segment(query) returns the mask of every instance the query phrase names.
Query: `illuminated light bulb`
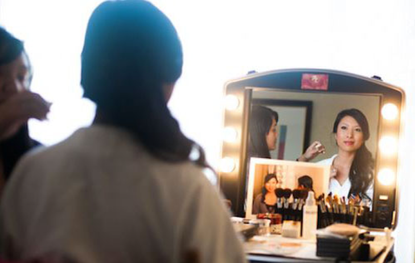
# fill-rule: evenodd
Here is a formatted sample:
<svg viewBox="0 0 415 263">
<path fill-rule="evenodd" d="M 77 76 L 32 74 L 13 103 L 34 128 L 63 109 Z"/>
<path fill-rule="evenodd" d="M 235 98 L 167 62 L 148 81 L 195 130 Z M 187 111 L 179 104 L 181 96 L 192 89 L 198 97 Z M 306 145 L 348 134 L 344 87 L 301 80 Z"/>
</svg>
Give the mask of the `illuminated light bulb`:
<svg viewBox="0 0 415 263">
<path fill-rule="evenodd" d="M 378 173 L 377 179 L 381 184 L 386 186 L 390 185 L 394 182 L 395 178 L 395 174 L 393 170 L 388 168 L 382 168 Z"/>
<path fill-rule="evenodd" d="M 388 120 L 393 120 L 397 118 L 398 114 L 398 107 L 395 105 L 391 103 L 388 103 L 383 106 L 381 111 L 383 118 L 387 119 Z"/>
<path fill-rule="evenodd" d="M 235 110 L 237 109 L 239 105 L 239 101 L 237 97 L 234 95 L 227 95 L 225 98 L 225 106 L 227 110 Z"/>
<path fill-rule="evenodd" d="M 233 159 L 229 157 L 225 157 L 221 160 L 220 165 L 220 170 L 225 173 L 229 173 L 233 171 L 235 168 L 235 163 L 234 159 Z"/>
<path fill-rule="evenodd" d="M 386 136 L 382 137 L 379 143 L 380 150 L 385 154 L 387 155 L 391 155 L 396 153 L 397 151 L 398 143 L 396 138 L 391 136 Z"/>
<path fill-rule="evenodd" d="M 225 127 L 223 131 L 223 140 L 226 142 L 235 142 L 238 136 L 238 134 L 235 128 L 231 127 Z"/>
</svg>

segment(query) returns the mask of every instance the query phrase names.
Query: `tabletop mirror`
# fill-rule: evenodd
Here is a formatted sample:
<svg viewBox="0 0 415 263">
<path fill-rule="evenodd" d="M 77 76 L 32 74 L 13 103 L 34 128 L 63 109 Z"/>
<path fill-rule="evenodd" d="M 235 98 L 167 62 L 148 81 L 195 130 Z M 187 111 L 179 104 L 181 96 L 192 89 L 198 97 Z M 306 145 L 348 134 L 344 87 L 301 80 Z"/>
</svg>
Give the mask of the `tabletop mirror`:
<svg viewBox="0 0 415 263">
<path fill-rule="evenodd" d="M 246 216 L 247 208 L 247 200 L 253 201 L 247 197 L 250 156 L 248 152 L 250 134 L 249 129 L 253 107 L 259 105 L 270 109 L 278 113 L 277 134 L 275 149 L 270 150 L 270 159 L 295 162 L 298 158 L 313 142 L 318 141 L 325 146 L 326 151 L 311 161 L 314 163 L 332 156 L 337 152 L 338 145 L 333 134 L 333 123 L 338 113 L 346 109 L 359 109 L 367 119 L 370 135 L 365 142 L 366 147 L 373 156 L 373 176 L 371 197 L 370 228 L 377 229 L 386 227 L 395 228 L 397 223 L 397 216 L 399 191 L 396 178 L 398 171 L 398 149 L 401 126 L 401 114 L 404 104 L 404 94 L 401 88 L 388 84 L 377 78 L 370 78 L 333 70 L 309 69 L 289 69 L 250 74 L 242 78 L 225 83 L 224 136 L 222 147 L 222 158 L 219 170 L 220 186 L 226 198 L 232 202 L 232 209 L 235 215 L 242 217 Z"/>
</svg>

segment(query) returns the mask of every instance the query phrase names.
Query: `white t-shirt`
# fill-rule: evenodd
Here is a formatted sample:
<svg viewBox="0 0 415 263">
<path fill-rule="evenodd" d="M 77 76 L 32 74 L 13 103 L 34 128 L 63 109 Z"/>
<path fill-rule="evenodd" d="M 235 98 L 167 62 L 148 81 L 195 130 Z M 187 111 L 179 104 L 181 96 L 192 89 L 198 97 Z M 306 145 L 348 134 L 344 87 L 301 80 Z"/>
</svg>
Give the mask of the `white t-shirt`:
<svg viewBox="0 0 415 263">
<path fill-rule="evenodd" d="M 116 262 L 184 262 L 185 253 L 195 252 L 201 263 L 220 262 L 245 262 L 245 256 L 240 242 L 231 224 L 229 214 L 218 193 L 205 177 L 200 168 L 189 162 L 179 163 L 164 162 L 152 156 L 125 131 L 112 127 L 96 125 L 76 131 L 70 138 L 59 144 L 25 156 L 16 168 L 6 188 L 1 207 L 0 243 L 3 257 L 19 260 L 49 256 L 53 263 L 66 261 L 95 263 Z"/>
</svg>

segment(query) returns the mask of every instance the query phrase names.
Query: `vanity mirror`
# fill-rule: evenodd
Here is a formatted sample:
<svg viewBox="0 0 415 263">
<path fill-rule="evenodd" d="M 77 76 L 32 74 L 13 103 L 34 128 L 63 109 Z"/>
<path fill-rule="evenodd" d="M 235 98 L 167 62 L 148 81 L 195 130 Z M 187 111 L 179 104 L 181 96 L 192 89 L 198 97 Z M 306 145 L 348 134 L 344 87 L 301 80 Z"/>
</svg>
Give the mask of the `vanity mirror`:
<svg viewBox="0 0 415 263">
<path fill-rule="evenodd" d="M 362 112 L 368 121 L 370 135 L 364 143 L 374 158 L 373 176 L 374 175 L 373 185 L 371 228 L 395 228 L 397 218 L 398 188 L 396 181 L 398 162 L 397 150 L 401 125 L 401 112 L 403 108 L 404 96 L 402 89 L 373 78 L 369 78 L 338 71 L 313 69 L 291 69 L 251 74 L 243 78 L 227 82 L 225 86 L 224 137 L 222 148 L 222 158 L 219 171 L 221 188 L 227 199 L 231 200 L 233 212 L 239 216 L 245 216 L 245 205 L 247 186 L 248 163 L 251 156 L 248 152 L 249 130 L 249 125 L 252 120 L 251 109 L 253 105 L 261 105 L 278 112 L 278 134 L 276 148 L 270 152 L 272 159 L 288 160 L 295 161 L 307 148 L 312 142 L 318 141 L 326 147 L 325 153 L 316 157 L 312 162 L 332 157 L 337 151 L 337 145 L 333 133 L 333 124 L 338 113 L 345 109 L 355 108 Z"/>
</svg>

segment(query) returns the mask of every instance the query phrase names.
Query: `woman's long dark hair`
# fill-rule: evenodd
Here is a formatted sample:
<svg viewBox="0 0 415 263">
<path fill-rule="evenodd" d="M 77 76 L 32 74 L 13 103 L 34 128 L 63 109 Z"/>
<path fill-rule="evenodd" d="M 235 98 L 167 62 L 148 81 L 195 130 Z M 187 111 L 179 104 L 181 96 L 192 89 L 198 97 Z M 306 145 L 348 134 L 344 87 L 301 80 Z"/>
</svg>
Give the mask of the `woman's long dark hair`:
<svg viewBox="0 0 415 263">
<path fill-rule="evenodd" d="M 273 179 L 274 177 L 278 184 L 278 180 L 276 174 L 267 174 L 266 177 L 265 175 L 264 184 L 261 190 L 262 194 L 261 201 L 263 203 L 265 203 L 265 196 L 268 191 L 267 190 L 265 187 L 265 184 L 272 179 Z"/>
<path fill-rule="evenodd" d="M 182 47 L 176 31 L 169 19 L 159 10 L 148 2 L 137 0 L 129 1 L 110 1 L 102 3 L 93 13 L 88 24 L 82 56 L 82 72 L 81 83 L 85 91 L 84 96 L 95 102 L 99 110 L 107 116 L 112 124 L 127 129 L 138 139 L 151 154 L 160 159 L 168 161 L 177 162 L 189 160 L 189 155 L 194 148 L 200 152 L 194 162 L 203 167 L 207 166 L 203 149 L 181 132 L 179 125 L 168 109 L 163 89 L 163 84 L 173 84 L 181 75 L 183 62 Z"/>
<path fill-rule="evenodd" d="M 274 118 L 277 123 L 278 121 L 278 113 L 268 108 L 257 105 L 252 106 L 250 118 L 249 123 L 249 132 L 248 157 L 271 158 L 270 152 L 266 141 L 266 137 L 269 132 L 272 125 L 272 121 Z"/>
<path fill-rule="evenodd" d="M 298 185 L 299 187 L 302 186 L 307 189 L 314 191 L 313 186 L 313 179 L 308 175 L 304 175 L 298 178 Z"/>
<path fill-rule="evenodd" d="M 372 200 L 372 197 L 367 196 L 366 192 L 372 183 L 373 179 L 374 160 L 371 153 L 367 148 L 364 142 L 363 142 L 362 146 L 357 150 L 351 166 L 349 174 L 349 178 L 351 182 L 351 188 L 348 195 L 349 197 L 353 194 L 354 195 L 367 198 Z M 340 122 L 344 117 L 349 116 L 355 119 L 361 128 L 364 136 L 364 141 L 366 141 L 368 140 L 370 136 L 369 125 L 367 119 L 363 113 L 357 109 L 353 108 L 341 111 L 337 116 L 333 126 L 333 133 L 336 133 Z"/>
<path fill-rule="evenodd" d="M 11 174 L 13 169 L 22 155 L 30 149 L 35 146 L 39 144 L 39 143 L 32 140 L 30 138 L 27 124 L 25 124 L 11 137 L 5 140 L 0 142 L 0 158 L 2 158 L 5 180 L 8 180 Z M 28 58 L 24 50 L 23 42 L 16 38 L 4 29 L 0 27 L 0 66 L 6 65 L 16 60 L 19 56 L 24 55 Z M 29 62 L 29 66 L 28 71 L 31 76 L 31 68 Z"/>
</svg>

